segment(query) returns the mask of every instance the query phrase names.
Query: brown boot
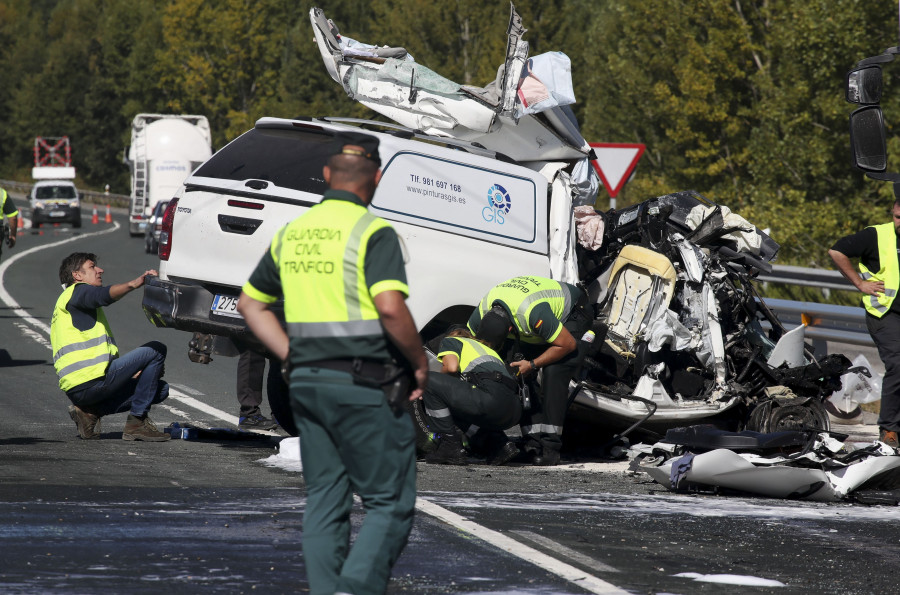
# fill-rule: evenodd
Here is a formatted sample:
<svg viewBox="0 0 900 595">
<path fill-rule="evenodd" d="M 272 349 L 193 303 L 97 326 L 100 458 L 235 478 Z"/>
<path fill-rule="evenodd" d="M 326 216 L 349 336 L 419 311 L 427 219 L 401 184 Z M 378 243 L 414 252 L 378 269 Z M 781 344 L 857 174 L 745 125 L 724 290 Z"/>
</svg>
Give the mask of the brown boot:
<svg viewBox="0 0 900 595">
<path fill-rule="evenodd" d="M 68 406 L 68 411 L 71 418 L 75 423 L 80 437 L 85 440 L 94 440 L 100 438 L 100 433 L 96 430 L 99 420 L 98 416 L 87 412 L 74 405 Z"/>
<path fill-rule="evenodd" d="M 139 417 L 129 414 L 127 419 L 122 438 L 127 441 L 133 441 L 137 440 L 158 442 L 171 440 L 171 435 L 159 431 L 147 415 Z"/>
</svg>

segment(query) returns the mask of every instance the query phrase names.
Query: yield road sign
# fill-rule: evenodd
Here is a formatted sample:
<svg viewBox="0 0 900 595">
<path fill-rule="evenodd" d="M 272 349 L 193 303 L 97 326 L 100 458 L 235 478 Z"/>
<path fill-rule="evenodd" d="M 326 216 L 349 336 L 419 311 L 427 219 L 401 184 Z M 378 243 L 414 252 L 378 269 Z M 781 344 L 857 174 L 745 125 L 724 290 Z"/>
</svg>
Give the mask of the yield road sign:
<svg viewBox="0 0 900 595">
<path fill-rule="evenodd" d="M 591 161 L 610 197 L 615 198 L 626 182 L 636 166 L 645 149 L 645 144 L 601 143 L 589 143 L 597 159 Z"/>
</svg>

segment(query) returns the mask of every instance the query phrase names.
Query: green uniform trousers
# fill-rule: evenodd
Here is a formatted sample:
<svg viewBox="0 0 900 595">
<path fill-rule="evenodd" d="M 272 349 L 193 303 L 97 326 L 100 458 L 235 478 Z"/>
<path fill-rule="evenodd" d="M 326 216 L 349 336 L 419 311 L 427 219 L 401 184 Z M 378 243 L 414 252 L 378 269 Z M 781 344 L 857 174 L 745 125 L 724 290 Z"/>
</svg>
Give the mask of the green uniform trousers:
<svg viewBox="0 0 900 595">
<path fill-rule="evenodd" d="M 298 367 L 292 371 L 290 387 L 292 409 L 300 436 L 301 458 L 307 490 L 307 503 L 303 521 L 302 548 L 311 594 L 351 593 L 355 595 L 383 594 L 386 590 L 392 567 L 406 544 L 412 525 L 416 497 L 414 431 L 409 414 L 394 415 L 382 391 L 353 384 L 350 374 L 333 370 Z M 366 514 L 351 549 L 349 545 L 351 527 L 350 518 L 354 491 L 361 498 Z"/>
</svg>

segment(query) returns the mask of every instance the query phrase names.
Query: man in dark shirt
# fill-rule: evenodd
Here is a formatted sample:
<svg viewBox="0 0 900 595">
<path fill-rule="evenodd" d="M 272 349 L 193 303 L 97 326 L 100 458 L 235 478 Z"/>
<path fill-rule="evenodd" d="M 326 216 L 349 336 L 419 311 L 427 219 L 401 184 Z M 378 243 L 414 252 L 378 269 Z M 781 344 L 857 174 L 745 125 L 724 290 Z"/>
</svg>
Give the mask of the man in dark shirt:
<svg viewBox="0 0 900 595">
<path fill-rule="evenodd" d="M 149 270 L 130 282 L 107 286 L 102 285 L 103 269 L 96 265 L 97 256 L 90 253 L 72 253 L 61 262 L 59 278 L 65 289 L 57 301 L 52 315 L 51 332 L 54 366 L 57 372 L 60 387 L 74 404 L 68 409 L 82 439 L 98 439 L 100 435 L 96 428 L 101 416 L 129 411 L 122 438 L 126 440 L 167 441 L 172 436 L 158 430 L 147 415 L 151 406 L 168 398 L 168 384 L 162 379 L 167 348 L 162 343 L 151 341 L 119 358 L 119 352 L 103 309 L 144 284 L 146 275 L 157 275 L 156 270 Z"/>
<path fill-rule="evenodd" d="M 900 211 L 900 200 L 892 206 L 892 222 L 869 227 L 838 240 L 828 252 L 840 272 L 863 294 L 862 303 L 867 312 L 866 324 L 885 366 L 879 420 L 880 440 L 897 449 L 900 426 L 900 300 L 895 299 L 900 285 Z M 850 258 L 859 258 L 859 272 L 854 268 Z"/>
</svg>

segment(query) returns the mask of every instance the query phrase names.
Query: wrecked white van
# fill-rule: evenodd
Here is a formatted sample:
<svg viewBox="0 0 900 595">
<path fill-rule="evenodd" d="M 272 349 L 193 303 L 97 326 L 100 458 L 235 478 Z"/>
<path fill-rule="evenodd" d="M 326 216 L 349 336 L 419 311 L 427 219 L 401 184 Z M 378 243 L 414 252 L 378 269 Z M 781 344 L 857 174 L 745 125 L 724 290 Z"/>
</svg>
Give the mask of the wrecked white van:
<svg viewBox="0 0 900 595">
<path fill-rule="evenodd" d="M 656 198 L 620 212 L 598 213 L 593 209 L 599 182 L 590 163 L 592 153 L 567 105 L 574 102 L 567 58 L 557 52 L 529 58 L 521 22 L 513 7 L 508 30 L 507 56 L 494 81 L 482 88 L 460 86 L 419 64 L 401 47 L 378 47 L 346 38 L 319 8 L 309 15 L 325 68 L 350 97 L 399 124 L 335 118 L 263 119 L 200 166 L 168 205 L 160 238 L 160 277 L 147 281 L 142 306 L 154 325 L 194 332 L 189 348 L 192 360 L 207 363 L 213 354 L 237 355 L 237 346 L 259 347 L 235 308 L 239 292 L 276 230 L 320 200 L 325 188 L 321 173 L 333 134 L 346 129 L 363 129 L 379 138 L 383 175 L 370 209 L 391 222 L 402 240 L 411 294 L 408 304 L 426 342 L 456 323 L 464 323 L 478 300 L 495 284 L 516 275 L 534 274 L 583 285 L 594 300 L 597 338 L 587 366 L 572 383 L 573 416 L 619 428 L 638 425 L 664 427 L 727 414 L 726 423 L 765 431 L 797 426 L 827 429 L 828 420 L 821 403 L 837 386 L 850 363 L 838 358 L 821 363 L 804 350 L 802 333 L 786 334 L 752 289 L 751 279 L 775 257 L 778 245 L 745 220 L 731 217 L 696 193 L 679 193 Z"/>
</svg>

